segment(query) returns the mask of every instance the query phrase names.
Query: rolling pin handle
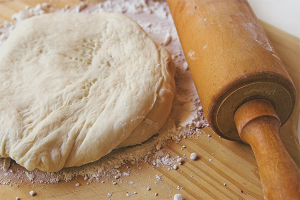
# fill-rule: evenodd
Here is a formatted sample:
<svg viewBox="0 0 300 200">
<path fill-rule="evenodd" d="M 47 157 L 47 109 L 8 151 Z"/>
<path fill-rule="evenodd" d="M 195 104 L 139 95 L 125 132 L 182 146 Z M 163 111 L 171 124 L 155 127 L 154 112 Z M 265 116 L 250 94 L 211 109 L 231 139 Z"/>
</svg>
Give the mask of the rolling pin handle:
<svg viewBox="0 0 300 200">
<path fill-rule="evenodd" d="M 239 107 L 234 116 L 234 120 L 240 136 L 243 142 L 248 143 L 252 148 L 256 158 L 265 199 L 300 199 L 300 170 L 286 150 L 279 136 L 279 131 L 281 124 L 279 119 L 271 104 L 267 100 L 257 99 L 247 102 Z"/>
</svg>

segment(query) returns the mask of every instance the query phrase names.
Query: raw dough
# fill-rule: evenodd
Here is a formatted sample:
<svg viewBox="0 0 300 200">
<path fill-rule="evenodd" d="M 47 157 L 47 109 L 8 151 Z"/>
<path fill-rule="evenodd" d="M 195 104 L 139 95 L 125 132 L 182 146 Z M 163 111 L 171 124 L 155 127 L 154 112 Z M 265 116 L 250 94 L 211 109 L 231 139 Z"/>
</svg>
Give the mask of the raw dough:
<svg viewBox="0 0 300 200">
<path fill-rule="evenodd" d="M 0 49 L 0 156 L 5 157 L 10 157 L 29 170 L 37 169 L 50 172 L 58 171 L 64 167 L 79 166 L 99 159 L 114 149 L 143 142 L 156 133 L 165 122 L 170 112 L 175 91 L 174 76 L 175 71 L 169 53 L 163 48 L 155 44 L 147 34 L 132 20 L 124 15 L 115 13 L 103 13 L 98 15 L 70 14 L 49 14 L 30 18 L 21 22 Z"/>
</svg>

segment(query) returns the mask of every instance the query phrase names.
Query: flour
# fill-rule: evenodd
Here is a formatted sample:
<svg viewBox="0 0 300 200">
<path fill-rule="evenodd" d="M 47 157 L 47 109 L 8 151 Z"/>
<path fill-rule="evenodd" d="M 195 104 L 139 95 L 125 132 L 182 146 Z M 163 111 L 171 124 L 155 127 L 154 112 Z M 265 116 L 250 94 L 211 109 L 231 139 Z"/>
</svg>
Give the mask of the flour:
<svg viewBox="0 0 300 200">
<path fill-rule="evenodd" d="M 157 180 L 157 181 L 161 181 L 162 179 L 162 175 L 155 175 L 155 176 Z"/>
<path fill-rule="evenodd" d="M 78 13 L 82 11 L 83 9 L 87 7 L 86 3 L 84 2 L 80 2 L 80 4 L 75 7 L 75 11 Z"/>
<path fill-rule="evenodd" d="M 198 156 L 196 153 L 191 153 L 190 158 L 192 160 L 196 160 Z"/>
<path fill-rule="evenodd" d="M 183 200 L 183 196 L 180 194 L 175 194 L 174 196 L 174 200 Z"/>
<path fill-rule="evenodd" d="M 167 33 L 164 40 L 163 45 L 166 46 L 170 44 L 172 40 L 172 38 L 169 32 L 167 32 Z"/>
<path fill-rule="evenodd" d="M 183 163 L 183 158 L 173 157 L 166 153 L 163 147 L 166 145 L 167 141 L 172 140 L 178 141 L 201 132 L 201 129 L 208 126 L 204 118 L 201 104 L 198 98 L 180 43 L 175 27 L 166 2 L 139 0 L 112 0 L 96 4 L 92 6 L 88 6 L 83 2 L 76 6 L 71 8 L 66 5 L 64 9 L 55 10 L 46 3 L 37 5 L 33 8 L 28 8 L 13 15 L 14 23 L 6 21 L 0 31 L 0 46 L 3 44 L 13 29 L 20 21 L 33 16 L 44 14 L 52 10 L 56 12 L 78 12 L 84 14 L 92 14 L 104 12 L 120 12 L 126 14 L 138 23 L 157 44 L 164 44 L 165 48 L 171 53 L 176 69 L 175 81 L 176 83 L 176 95 L 170 115 L 165 125 L 159 130 L 157 134 L 141 145 L 133 146 L 114 150 L 108 155 L 93 163 L 78 167 L 65 168 L 58 172 L 54 173 L 48 173 L 37 170 L 30 172 L 12 161 L 10 167 L 11 171 L 5 172 L 4 176 L 7 180 L 1 180 L 1 184 L 9 184 L 13 183 L 12 178 L 18 182 L 29 181 L 36 183 L 56 183 L 62 180 L 69 181 L 79 175 L 84 176 L 84 180 L 98 182 L 102 179 L 108 177 L 114 177 L 119 180 L 120 177 L 130 175 L 130 168 L 124 172 L 120 171 L 120 167 L 129 162 L 136 164 L 143 162 L 151 163 L 154 167 L 168 166 L 172 169 L 177 169 L 179 165 Z M 156 175 L 157 181 L 162 181 L 162 175 Z M 193 50 L 189 55 L 191 59 L 195 59 Z M 0 167 L 4 167 L 4 158 L 0 162 Z M 108 198 L 113 194 L 108 193 Z"/>
<path fill-rule="evenodd" d="M 36 194 L 36 192 L 35 191 L 31 191 L 28 193 L 32 196 L 35 196 Z"/>
<path fill-rule="evenodd" d="M 17 13 L 11 16 L 13 17 L 10 17 L 18 22 L 23 20 L 29 18 L 29 15 L 26 11 L 22 10 Z"/>
<path fill-rule="evenodd" d="M 188 52 L 188 57 L 189 55 L 190 59 L 195 60 L 197 58 L 194 57 L 195 51 L 191 50 Z"/>
</svg>

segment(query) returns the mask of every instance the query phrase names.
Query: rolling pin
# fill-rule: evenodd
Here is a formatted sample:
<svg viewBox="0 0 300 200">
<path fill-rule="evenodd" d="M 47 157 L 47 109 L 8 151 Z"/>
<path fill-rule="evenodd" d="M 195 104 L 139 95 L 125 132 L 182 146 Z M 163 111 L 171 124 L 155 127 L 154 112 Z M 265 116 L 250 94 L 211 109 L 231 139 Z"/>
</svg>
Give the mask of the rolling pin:
<svg viewBox="0 0 300 200">
<path fill-rule="evenodd" d="M 295 87 L 281 60 L 272 45 L 250 6 L 246 0 L 167 0 L 187 62 L 207 120 L 213 130 L 222 137 L 231 140 L 241 140 L 252 147 L 257 162 L 264 195 L 266 199 L 300 199 L 300 173 L 298 167 L 288 153 L 280 139 L 279 134 L 280 126 L 286 122 L 293 110 L 296 97 Z"/>
</svg>

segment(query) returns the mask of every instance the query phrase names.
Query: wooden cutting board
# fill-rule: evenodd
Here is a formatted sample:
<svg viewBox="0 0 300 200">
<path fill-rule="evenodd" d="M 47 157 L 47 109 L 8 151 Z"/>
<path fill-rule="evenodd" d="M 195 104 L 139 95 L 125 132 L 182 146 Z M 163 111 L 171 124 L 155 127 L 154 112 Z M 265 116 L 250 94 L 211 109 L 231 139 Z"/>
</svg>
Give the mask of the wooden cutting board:
<svg viewBox="0 0 300 200">
<path fill-rule="evenodd" d="M 14 199 L 19 196 L 22 200 L 29 199 L 42 199 L 46 200 L 63 199 L 78 199 L 109 199 L 106 193 L 113 193 L 110 199 L 173 199 L 173 195 L 179 193 L 183 195 L 186 199 L 263 199 L 263 195 L 256 163 L 251 147 L 243 143 L 230 141 L 220 138 L 209 128 L 205 128 L 201 136 L 190 139 L 184 139 L 177 143 L 171 141 L 165 149 L 172 155 L 182 156 L 195 152 L 199 155 L 200 159 L 193 161 L 187 161 L 176 170 L 169 171 L 167 167 L 153 168 L 150 164 L 140 163 L 138 167 L 127 164 L 123 167 L 130 167 L 132 172 L 130 176 L 121 178 L 122 184 L 112 185 L 112 179 L 105 180 L 105 183 L 95 182 L 89 184 L 80 177 L 69 182 L 61 182 L 57 184 L 45 184 L 29 183 L 6 185 L 0 185 L 0 199 Z M 287 68 L 297 88 L 299 95 L 299 86 L 300 64 L 299 57 L 300 41 L 299 39 L 265 23 L 261 22 L 274 46 Z M 288 151 L 299 167 L 300 165 L 300 151 L 297 133 L 297 129 L 299 113 L 299 98 L 298 96 L 297 104 L 291 117 L 288 121 L 282 128 L 280 132 L 281 137 Z M 27 5 L 32 7 L 39 3 L 45 2 L 40 0 L 22 1 L 0 1 L 0 25 L 6 20 L 12 21 L 11 15 L 23 9 Z M 62 8 L 67 4 L 72 7 L 80 2 L 78 1 L 54 1 L 51 3 L 51 7 Z M 33 197 L 28 193 L 33 190 L 38 194 Z M 5 179 L 4 172 L 0 170 L 0 178 Z M 161 176 L 162 181 L 157 181 L 155 175 Z M 89 3 L 92 4 L 99 2 L 90 0 Z M 148 185 L 151 185 L 151 191 L 147 190 Z M 79 187 L 74 186 L 77 183 L 81 183 Z M 130 180 L 135 183 L 133 185 L 129 184 Z M 127 192 L 133 195 L 126 197 Z M 187 147 L 181 151 L 182 145 Z M 178 190 L 178 186 L 183 188 Z"/>
</svg>

